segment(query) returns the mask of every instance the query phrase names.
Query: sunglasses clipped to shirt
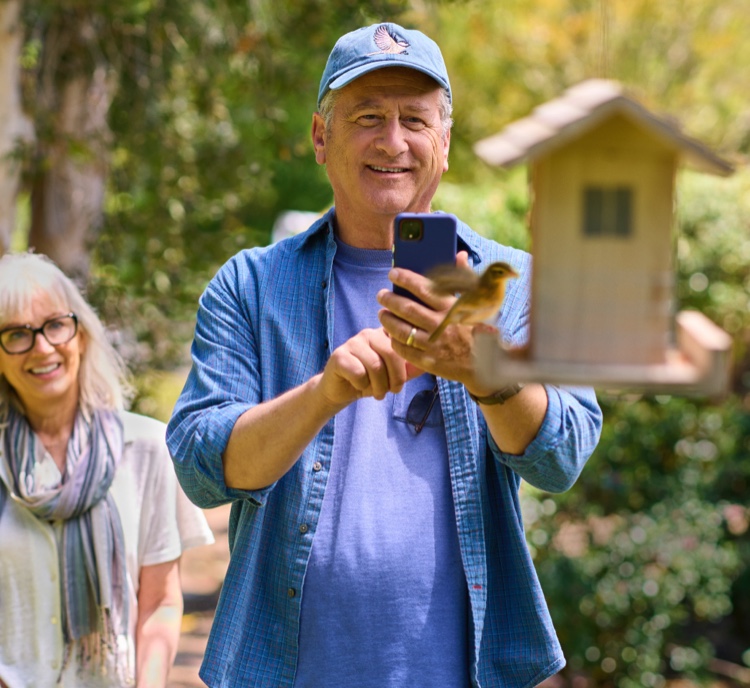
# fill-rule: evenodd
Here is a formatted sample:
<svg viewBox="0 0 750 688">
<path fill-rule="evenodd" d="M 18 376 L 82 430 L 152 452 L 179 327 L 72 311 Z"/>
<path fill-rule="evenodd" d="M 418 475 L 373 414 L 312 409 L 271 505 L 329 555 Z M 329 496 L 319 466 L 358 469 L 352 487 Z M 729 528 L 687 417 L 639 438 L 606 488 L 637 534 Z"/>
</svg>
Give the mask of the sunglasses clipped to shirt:
<svg viewBox="0 0 750 688">
<path fill-rule="evenodd" d="M 438 398 L 438 384 L 436 379 L 432 390 L 425 389 L 416 393 L 407 407 L 406 417 L 407 423 L 413 426 L 415 434 L 419 434 L 424 427 L 429 417 Z"/>
<path fill-rule="evenodd" d="M 51 346 L 59 346 L 73 339 L 77 332 L 78 326 L 77 316 L 73 313 L 52 318 L 46 321 L 38 328 L 33 328 L 28 325 L 11 327 L 0 330 L 0 347 L 7 353 L 12 355 L 25 353 L 31 350 L 35 346 L 37 334 L 41 334 Z"/>
</svg>

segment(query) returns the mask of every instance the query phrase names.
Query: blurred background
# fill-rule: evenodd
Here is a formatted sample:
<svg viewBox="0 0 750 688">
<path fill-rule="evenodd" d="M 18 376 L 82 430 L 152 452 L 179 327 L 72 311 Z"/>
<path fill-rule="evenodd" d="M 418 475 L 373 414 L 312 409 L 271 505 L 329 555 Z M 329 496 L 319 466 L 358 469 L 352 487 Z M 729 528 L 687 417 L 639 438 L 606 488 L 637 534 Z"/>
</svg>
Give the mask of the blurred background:
<svg viewBox="0 0 750 688">
<path fill-rule="evenodd" d="M 472 153 L 472 145 L 587 77 L 617 78 L 649 109 L 677 119 L 686 133 L 700 139 L 736 165 L 737 173 L 726 180 L 685 172 L 679 173 L 675 236 L 677 309 L 699 308 L 735 338 L 732 392 L 722 401 L 597 391 L 606 415 L 602 442 L 574 489 L 554 497 L 523 486 L 523 505 L 528 537 L 569 666 L 548 684 L 555 687 L 750 686 L 750 171 L 750 15 L 746 0 L 233 0 L 0 0 L 0 252 L 35 246 L 81 282 L 132 369 L 136 388 L 133 409 L 167 421 L 186 374 L 198 296 L 221 264 L 239 249 L 266 244 L 299 228 L 328 207 L 332 199 L 324 171 L 315 164 L 308 135 L 320 74 L 333 42 L 345 31 L 385 19 L 423 30 L 440 44 L 451 75 L 455 106 L 450 165 L 434 206 L 455 213 L 483 235 L 533 251 L 525 222 L 529 203 L 525 169 L 491 170 Z M 187 634 L 204 636 L 226 562 L 225 509 L 210 515 L 220 541 L 214 549 L 197 553 L 186 565 Z M 199 662 L 201 642 L 184 651 Z"/>
</svg>

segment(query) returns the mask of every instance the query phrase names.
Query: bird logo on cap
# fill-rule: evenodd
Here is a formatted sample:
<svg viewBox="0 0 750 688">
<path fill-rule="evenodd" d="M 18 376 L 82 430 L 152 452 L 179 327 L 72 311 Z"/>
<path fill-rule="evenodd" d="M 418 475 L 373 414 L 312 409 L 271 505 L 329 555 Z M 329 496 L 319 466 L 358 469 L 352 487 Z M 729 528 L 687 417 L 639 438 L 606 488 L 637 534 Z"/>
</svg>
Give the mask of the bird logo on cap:
<svg viewBox="0 0 750 688">
<path fill-rule="evenodd" d="M 387 25 L 383 24 L 376 29 L 374 36 L 374 41 L 380 51 L 367 54 L 372 55 L 385 53 L 390 54 L 406 54 L 407 48 L 410 48 L 410 43 L 396 35 L 390 32 Z"/>
</svg>

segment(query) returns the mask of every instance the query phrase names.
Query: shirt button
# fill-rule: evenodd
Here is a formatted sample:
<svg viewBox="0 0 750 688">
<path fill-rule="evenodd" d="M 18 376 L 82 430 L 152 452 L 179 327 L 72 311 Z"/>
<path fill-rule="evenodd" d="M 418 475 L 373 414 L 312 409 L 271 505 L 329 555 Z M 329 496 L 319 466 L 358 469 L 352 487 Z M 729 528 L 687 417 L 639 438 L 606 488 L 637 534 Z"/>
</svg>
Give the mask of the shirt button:
<svg viewBox="0 0 750 688">
<path fill-rule="evenodd" d="M 51 664 L 51 668 L 55 670 L 59 669 L 59 662 L 55 660 L 54 660 L 49 664 Z"/>
<path fill-rule="evenodd" d="M 324 279 L 321 283 L 321 287 L 324 289 L 326 289 L 327 285 L 327 281 L 325 280 Z"/>
<path fill-rule="evenodd" d="M 56 625 L 58 622 L 58 620 L 56 616 L 52 616 L 54 617 L 51 617 L 50 622 L 51 624 Z"/>
<path fill-rule="evenodd" d="M 304 524 L 301 524 L 299 528 L 299 532 L 303 534 L 307 533 L 309 529 L 308 525 L 303 523 Z"/>
<path fill-rule="evenodd" d="M 287 593 L 289 598 L 294 598 L 296 595 L 296 589 L 292 588 L 288 588 L 288 589 Z"/>
<path fill-rule="evenodd" d="M 317 461 L 313 464 L 313 470 L 317 472 L 321 470 L 322 469 L 322 465 L 321 462 Z"/>
</svg>

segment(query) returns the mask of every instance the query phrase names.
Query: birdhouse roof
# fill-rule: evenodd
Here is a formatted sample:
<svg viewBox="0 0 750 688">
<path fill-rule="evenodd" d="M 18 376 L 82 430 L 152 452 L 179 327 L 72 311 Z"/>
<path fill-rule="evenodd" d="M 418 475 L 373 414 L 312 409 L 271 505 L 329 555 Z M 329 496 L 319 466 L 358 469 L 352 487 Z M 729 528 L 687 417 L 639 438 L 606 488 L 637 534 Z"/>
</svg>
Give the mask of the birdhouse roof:
<svg viewBox="0 0 750 688">
<path fill-rule="evenodd" d="M 574 140 L 610 117 L 620 114 L 639 125 L 669 146 L 678 150 L 685 164 L 700 171 L 725 176 L 733 173 L 733 167 L 698 141 L 683 134 L 675 122 L 655 115 L 625 93 L 621 84 L 611 80 L 593 79 L 583 82 L 565 91 L 563 95 L 534 109 L 531 115 L 512 123 L 499 133 L 479 141 L 474 146 L 475 153 L 489 165 L 510 167 L 526 159 L 532 160 L 549 153 Z"/>
</svg>

